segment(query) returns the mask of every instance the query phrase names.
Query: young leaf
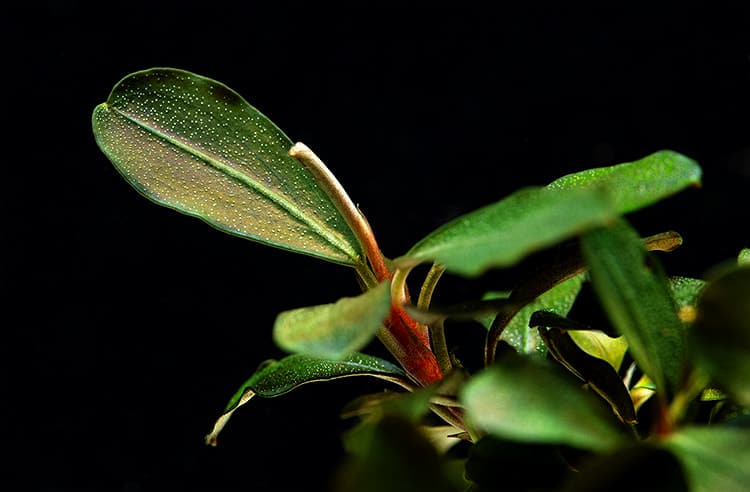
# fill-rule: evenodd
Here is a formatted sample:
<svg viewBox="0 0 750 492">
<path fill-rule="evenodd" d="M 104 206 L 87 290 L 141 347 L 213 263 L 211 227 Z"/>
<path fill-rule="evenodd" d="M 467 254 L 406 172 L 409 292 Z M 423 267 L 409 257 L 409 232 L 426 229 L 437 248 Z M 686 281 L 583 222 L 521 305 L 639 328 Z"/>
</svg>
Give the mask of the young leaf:
<svg viewBox="0 0 750 492">
<path fill-rule="evenodd" d="M 739 265 L 746 265 L 750 264 L 750 248 L 745 248 L 740 251 L 740 252 L 737 260 Z"/>
<path fill-rule="evenodd" d="M 273 335 L 276 343 L 279 347 L 290 352 L 299 352 L 314 356 L 335 359 L 341 358 L 362 348 L 369 343 L 383 325 L 391 307 L 390 282 L 386 281 L 356 297 L 342 298 L 335 303 L 296 309 L 280 313 L 275 322 Z"/>
<path fill-rule="evenodd" d="M 707 284 L 698 302 L 697 317 L 690 333 L 691 349 L 703 369 L 711 376 L 715 383 L 729 394 L 741 405 L 750 406 L 750 338 L 750 266 L 746 265 L 733 269 Z"/>
<path fill-rule="evenodd" d="M 295 353 L 278 361 L 270 361 L 262 365 L 239 389 L 231 398 L 224 411 L 217 420 L 212 431 L 205 439 L 208 444 L 215 445 L 218 435 L 236 410 L 256 395 L 263 398 L 270 398 L 280 396 L 308 383 L 331 380 L 355 376 L 370 376 L 392 382 L 406 388 L 410 388 L 407 375 L 398 367 L 387 361 L 366 354 L 354 353 L 341 360 L 328 360 Z"/>
<path fill-rule="evenodd" d="M 663 150 L 636 161 L 607 167 L 595 168 L 564 176 L 549 184 L 547 188 L 559 190 L 606 186 L 611 196 L 616 209 L 622 215 L 646 207 L 687 187 L 700 185 L 702 170 L 696 162 L 676 152 Z"/>
<path fill-rule="evenodd" d="M 490 267 L 510 266 L 530 253 L 574 236 L 590 228 L 608 223 L 614 219 L 615 212 L 606 193 L 598 189 L 570 190 L 551 190 L 543 188 L 527 188 L 518 191 L 500 201 L 462 216 L 442 226 L 421 240 L 403 257 L 396 259 L 396 265 L 411 266 L 428 261 L 440 263 L 446 270 L 467 276 L 477 276 Z"/>
<path fill-rule="evenodd" d="M 680 385 L 685 355 L 685 330 L 677 316 L 674 302 L 666 280 L 658 269 L 655 259 L 651 258 L 636 233 L 623 220 L 612 227 L 593 230 L 582 237 L 582 251 L 589 265 L 592 283 L 611 321 L 620 334 L 624 335 L 633 357 L 644 372 L 650 376 L 659 391 L 674 394 Z"/>
<path fill-rule="evenodd" d="M 750 489 L 750 429 L 740 427 L 715 425 L 704 427 L 685 427 L 670 435 L 663 444 L 668 449 L 676 455 L 685 469 L 691 491 L 700 492 L 744 492 Z"/>
<path fill-rule="evenodd" d="M 515 355 L 500 361 L 470 379 L 463 388 L 460 397 L 466 408 L 466 418 L 472 425 L 499 438 L 529 442 L 569 445 L 578 448 L 596 451 L 605 451 L 613 449 L 627 440 L 619 429 L 614 417 L 597 398 L 561 374 L 543 360 L 533 359 L 526 356 Z"/>
<path fill-rule="evenodd" d="M 611 337 L 601 331 L 593 330 L 582 330 L 572 331 L 567 332 L 579 348 L 591 356 L 601 359 L 607 362 L 615 371 L 619 370 L 628 347 L 627 342 L 623 336 L 615 337 Z"/>
<path fill-rule="evenodd" d="M 283 132 L 233 90 L 217 81 L 188 72 L 169 68 L 156 68 L 130 74 L 116 84 L 106 102 L 96 106 L 92 116 L 92 126 L 98 145 L 126 180 L 137 190 L 154 202 L 202 219 L 220 230 L 274 246 L 348 265 L 359 265 L 364 261 L 358 241 L 330 198 L 305 167 L 288 153 L 293 143 Z"/>
<path fill-rule="evenodd" d="M 704 280 L 678 276 L 669 277 L 669 287 L 678 310 L 678 318 L 685 323 L 690 323 L 695 320 L 696 312 L 696 306 L 700 295 L 706 284 Z"/>
</svg>

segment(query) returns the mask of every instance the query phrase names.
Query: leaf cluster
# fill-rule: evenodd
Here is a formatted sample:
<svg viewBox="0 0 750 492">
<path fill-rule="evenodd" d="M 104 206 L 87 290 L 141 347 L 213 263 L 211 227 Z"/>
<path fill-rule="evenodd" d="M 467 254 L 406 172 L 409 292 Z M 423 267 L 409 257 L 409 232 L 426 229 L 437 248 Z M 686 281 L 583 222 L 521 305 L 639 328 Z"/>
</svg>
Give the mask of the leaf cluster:
<svg viewBox="0 0 750 492">
<path fill-rule="evenodd" d="M 594 490 L 616 488 L 721 491 L 750 490 L 750 252 L 742 250 L 735 263 L 702 280 L 665 273 L 657 255 L 678 248 L 682 238 L 674 231 L 641 238 L 626 216 L 701 182 L 701 167 L 691 159 L 670 150 L 658 151 L 639 160 L 566 175 L 545 186 L 528 187 L 442 225 L 397 258 L 384 259 L 368 223 L 324 164 L 305 146 L 293 143 L 281 130 L 234 91 L 219 82 L 181 70 L 158 67 L 129 75 L 115 86 L 106 102 L 96 107 L 91 121 L 98 145 L 133 188 L 155 202 L 199 218 L 222 231 L 353 268 L 363 291 L 325 305 L 303 307 L 279 314 L 272 330 L 275 343 L 290 355 L 263 363 L 233 395 L 206 440 L 212 445 L 232 415 L 252 398 L 275 398 L 305 384 L 361 375 L 383 380 L 385 392 L 363 396 L 344 410 L 357 424 L 342 438 L 349 455 L 335 483 L 342 490 Z M 434 307 L 432 299 L 444 274 L 473 279 L 490 270 L 526 266 L 513 289 L 490 291 L 482 297 Z M 481 367 L 463 367 L 446 340 L 467 319 L 486 328 Z M 376 338 L 390 351 L 392 361 L 364 353 Z M 430 266 L 413 300 L 408 288 L 421 265 Z M 582 290 L 593 291 L 593 303 L 581 298 Z"/>
</svg>

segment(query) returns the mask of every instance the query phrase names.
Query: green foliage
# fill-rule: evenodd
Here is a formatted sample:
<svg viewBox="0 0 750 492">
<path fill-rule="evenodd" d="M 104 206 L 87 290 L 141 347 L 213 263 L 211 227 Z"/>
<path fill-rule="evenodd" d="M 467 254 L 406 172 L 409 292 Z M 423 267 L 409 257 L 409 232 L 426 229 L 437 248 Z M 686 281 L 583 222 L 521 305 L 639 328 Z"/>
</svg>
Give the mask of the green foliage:
<svg viewBox="0 0 750 492">
<path fill-rule="evenodd" d="M 449 271 L 474 277 L 490 267 L 510 266 L 529 253 L 564 240 L 590 228 L 607 223 L 616 216 L 606 193 L 598 189 L 572 190 L 556 192 L 541 188 L 528 188 L 517 192 L 494 204 L 462 216 L 446 224 L 417 243 L 405 256 L 396 260 L 404 265 L 431 261 L 441 264 Z"/>
<path fill-rule="evenodd" d="M 542 356 L 546 355 L 546 347 L 538 331 L 529 327 L 529 322 L 534 312 L 539 311 L 547 311 L 556 313 L 562 316 L 566 315 L 571 308 L 579 292 L 585 276 L 580 274 L 553 287 L 519 310 L 508 323 L 502 332 L 501 339 L 509 344 L 519 353 L 536 354 Z M 490 329 L 496 316 L 491 314 L 478 317 L 477 320 Z M 511 293 L 497 292 L 490 292 L 485 295 L 485 299 L 502 298 L 507 298 Z"/>
<path fill-rule="evenodd" d="M 581 390 L 579 385 L 550 365 L 528 358 L 509 356 L 471 379 L 465 386 L 460 397 L 466 408 L 466 415 L 473 425 L 498 438 L 535 443 L 562 444 L 589 450 L 604 451 L 614 449 L 625 440 L 625 434 L 618 428 L 616 418 L 591 394 Z"/>
<path fill-rule="evenodd" d="M 231 398 L 206 440 L 212 445 L 234 412 L 254 397 L 274 398 L 309 383 L 365 375 L 393 384 L 389 391 L 363 397 L 352 404 L 346 414 L 359 420 L 342 439 L 349 454 L 334 482 L 339 490 L 431 490 L 435 491 L 652 489 L 706 491 L 750 490 L 748 419 L 750 415 L 750 252 L 743 248 L 734 265 L 702 279 L 666 275 L 652 250 L 673 251 L 682 241 L 674 231 L 642 239 L 624 217 L 701 181 L 701 168 L 689 158 L 666 149 L 632 162 L 571 173 L 543 187 L 528 187 L 439 227 L 391 263 L 384 260 L 368 224 L 330 172 L 312 155 L 304 154 L 270 121 L 224 84 L 182 70 L 160 68 L 129 74 L 114 87 L 107 102 L 95 107 L 92 122 L 97 143 L 128 183 L 151 200 L 205 221 L 223 231 L 355 268 L 363 292 L 333 303 L 281 312 L 272 328 L 277 346 L 294 354 L 262 364 Z M 439 309 L 430 304 L 444 271 L 473 279 L 489 269 L 525 267 L 515 288 Z M 464 369 L 448 348 L 445 332 L 467 317 L 487 327 L 483 368 Z M 433 264 L 414 302 L 407 288 L 406 277 L 421 263 Z M 394 362 L 362 353 L 375 336 L 385 345 Z M 579 291 L 590 285 L 596 298 L 582 301 Z"/>
<path fill-rule="evenodd" d="M 128 182 L 137 190 L 157 203 L 200 218 L 223 231 L 294 251 L 306 253 L 339 263 L 354 264 L 362 262 L 362 255 L 356 240 L 330 198 L 300 162 L 287 154 L 293 143 L 281 130 L 234 91 L 219 82 L 184 71 L 168 68 L 154 68 L 129 75 L 116 84 L 106 102 L 96 107 L 92 117 L 93 129 L 98 145 Z"/>
<path fill-rule="evenodd" d="M 677 317 L 676 308 L 665 277 L 655 262 L 649 260 L 648 254 L 636 233 L 623 220 L 612 227 L 594 230 L 582 237 L 582 249 L 591 269 L 590 273 L 593 285 L 600 297 L 603 305 L 618 332 L 626 337 L 631 353 L 645 373 L 653 380 L 658 389 L 671 394 L 679 387 L 683 373 L 685 350 L 685 330 Z"/>
<path fill-rule="evenodd" d="M 390 290 L 390 283 L 386 281 L 356 297 L 339 299 L 336 303 L 297 309 L 280 313 L 277 318 L 273 328 L 274 340 L 279 347 L 291 352 L 299 352 L 315 356 L 337 359 L 364 348 L 368 344 L 383 325 L 391 307 Z"/>
</svg>

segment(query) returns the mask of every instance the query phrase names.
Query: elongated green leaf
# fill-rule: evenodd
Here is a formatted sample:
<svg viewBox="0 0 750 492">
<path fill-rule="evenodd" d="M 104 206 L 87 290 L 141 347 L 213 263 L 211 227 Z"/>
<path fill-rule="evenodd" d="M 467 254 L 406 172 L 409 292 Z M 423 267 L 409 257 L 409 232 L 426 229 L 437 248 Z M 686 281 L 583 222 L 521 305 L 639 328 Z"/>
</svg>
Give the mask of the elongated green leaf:
<svg viewBox="0 0 750 492">
<path fill-rule="evenodd" d="M 616 418 L 592 395 L 555 370 L 543 360 L 533 359 L 526 356 L 516 356 L 501 361 L 473 377 L 464 387 L 459 397 L 466 407 L 466 416 L 473 426 L 486 431 L 499 438 L 539 443 L 566 444 L 574 447 L 596 451 L 607 451 L 627 441 L 616 424 Z"/>
<path fill-rule="evenodd" d="M 750 429 L 746 428 L 719 425 L 704 427 L 687 427 L 679 430 L 668 437 L 663 445 L 675 454 L 681 462 L 685 470 L 691 491 L 698 492 L 747 492 L 750 488 Z"/>
<path fill-rule="evenodd" d="M 664 150 L 655 153 L 636 161 L 605 167 L 595 168 L 564 176 L 549 184 L 547 188 L 559 190 L 606 186 L 619 213 L 624 214 L 646 207 L 687 187 L 700 185 L 702 170 L 696 162 L 683 155 L 672 151 Z"/>
<path fill-rule="evenodd" d="M 335 303 L 296 309 L 280 313 L 276 320 L 273 333 L 276 344 L 283 349 L 292 352 L 299 352 L 314 356 L 337 359 L 359 350 L 369 343 L 383 324 L 390 310 L 390 282 L 386 281 L 374 288 L 356 297 L 343 298 Z"/>
<path fill-rule="evenodd" d="M 295 353 L 278 361 L 269 361 L 263 364 L 238 390 L 231 398 L 222 415 L 218 418 L 212 431 L 206 438 L 207 443 L 215 445 L 217 437 L 235 411 L 256 395 L 263 398 L 270 398 L 280 396 L 308 383 L 326 381 L 355 376 L 372 376 L 409 388 L 408 377 L 399 367 L 382 359 L 364 354 L 354 353 L 341 360 L 328 360 Z"/>
<path fill-rule="evenodd" d="M 490 267 L 510 266 L 530 253 L 574 236 L 592 227 L 605 224 L 613 220 L 616 215 L 606 193 L 597 189 L 555 191 L 542 188 L 525 188 L 498 202 L 462 216 L 442 226 L 417 243 L 405 256 L 396 260 L 396 265 L 414 265 L 422 262 L 433 261 L 443 265 L 447 270 L 466 276 L 477 276 Z"/>
<path fill-rule="evenodd" d="M 729 394 L 740 404 L 750 407 L 750 265 L 744 265 L 729 271 L 707 284 L 698 302 L 697 317 L 690 333 L 691 349 L 703 369 L 711 376 L 715 383 Z"/>
<path fill-rule="evenodd" d="M 589 265 L 592 284 L 614 326 L 625 338 L 633 357 L 644 372 L 650 376 L 659 391 L 667 395 L 674 394 L 681 382 L 685 356 L 685 330 L 677 316 L 675 304 L 665 278 L 660 271 L 655 259 L 649 256 L 638 236 L 624 220 L 612 227 L 593 230 L 582 237 L 582 250 Z"/>
<path fill-rule="evenodd" d="M 114 87 L 107 101 L 97 106 L 93 112 L 92 125 L 98 145 L 126 180 L 149 199 L 186 214 L 198 217 L 223 231 L 271 245 L 348 265 L 355 265 L 363 261 L 357 240 L 329 197 L 302 164 L 287 154 L 293 143 L 281 130 L 234 91 L 217 81 L 188 72 L 169 68 L 156 68 L 130 74 Z"/>
<path fill-rule="evenodd" d="M 537 330 L 529 327 L 529 321 L 533 313 L 540 310 L 549 311 L 564 316 L 569 312 L 579 292 L 584 279 L 584 274 L 580 274 L 560 283 L 538 297 L 519 311 L 506 326 L 500 337 L 520 353 L 534 354 L 542 357 L 546 355 L 546 347 Z M 476 319 L 489 330 L 494 320 L 494 316 L 482 316 Z M 484 295 L 485 299 L 508 297 L 508 293 L 490 292 Z"/>
</svg>

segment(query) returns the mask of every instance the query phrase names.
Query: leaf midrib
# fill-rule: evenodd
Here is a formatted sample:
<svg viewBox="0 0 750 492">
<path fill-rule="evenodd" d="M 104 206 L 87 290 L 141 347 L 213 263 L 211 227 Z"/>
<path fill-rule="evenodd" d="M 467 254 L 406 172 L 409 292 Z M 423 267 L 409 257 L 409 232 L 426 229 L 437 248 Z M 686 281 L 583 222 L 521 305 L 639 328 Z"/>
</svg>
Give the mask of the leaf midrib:
<svg viewBox="0 0 750 492">
<path fill-rule="evenodd" d="M 278 205 L 296 220 L 304 224 L 325 241 L 351 259 L 354 264 L 361 263 L 361 257 L 354 249 L 350 248 L 348 243 L 341 240 L 330 232 L 327 228 L 313 218 L 310 214 L 306 214 L 293 203 L 282 196 L 220 160 L 197 148 L 189 145 L 161 130 L 154 125 L 140 119 L 136 116 L 108 103 L 103 103 L 104 109 L 110 109 L 128 121 L 132 122 L 139 127 L 197 158 L 213 168 L 246 186 Z"/>
</svg>

